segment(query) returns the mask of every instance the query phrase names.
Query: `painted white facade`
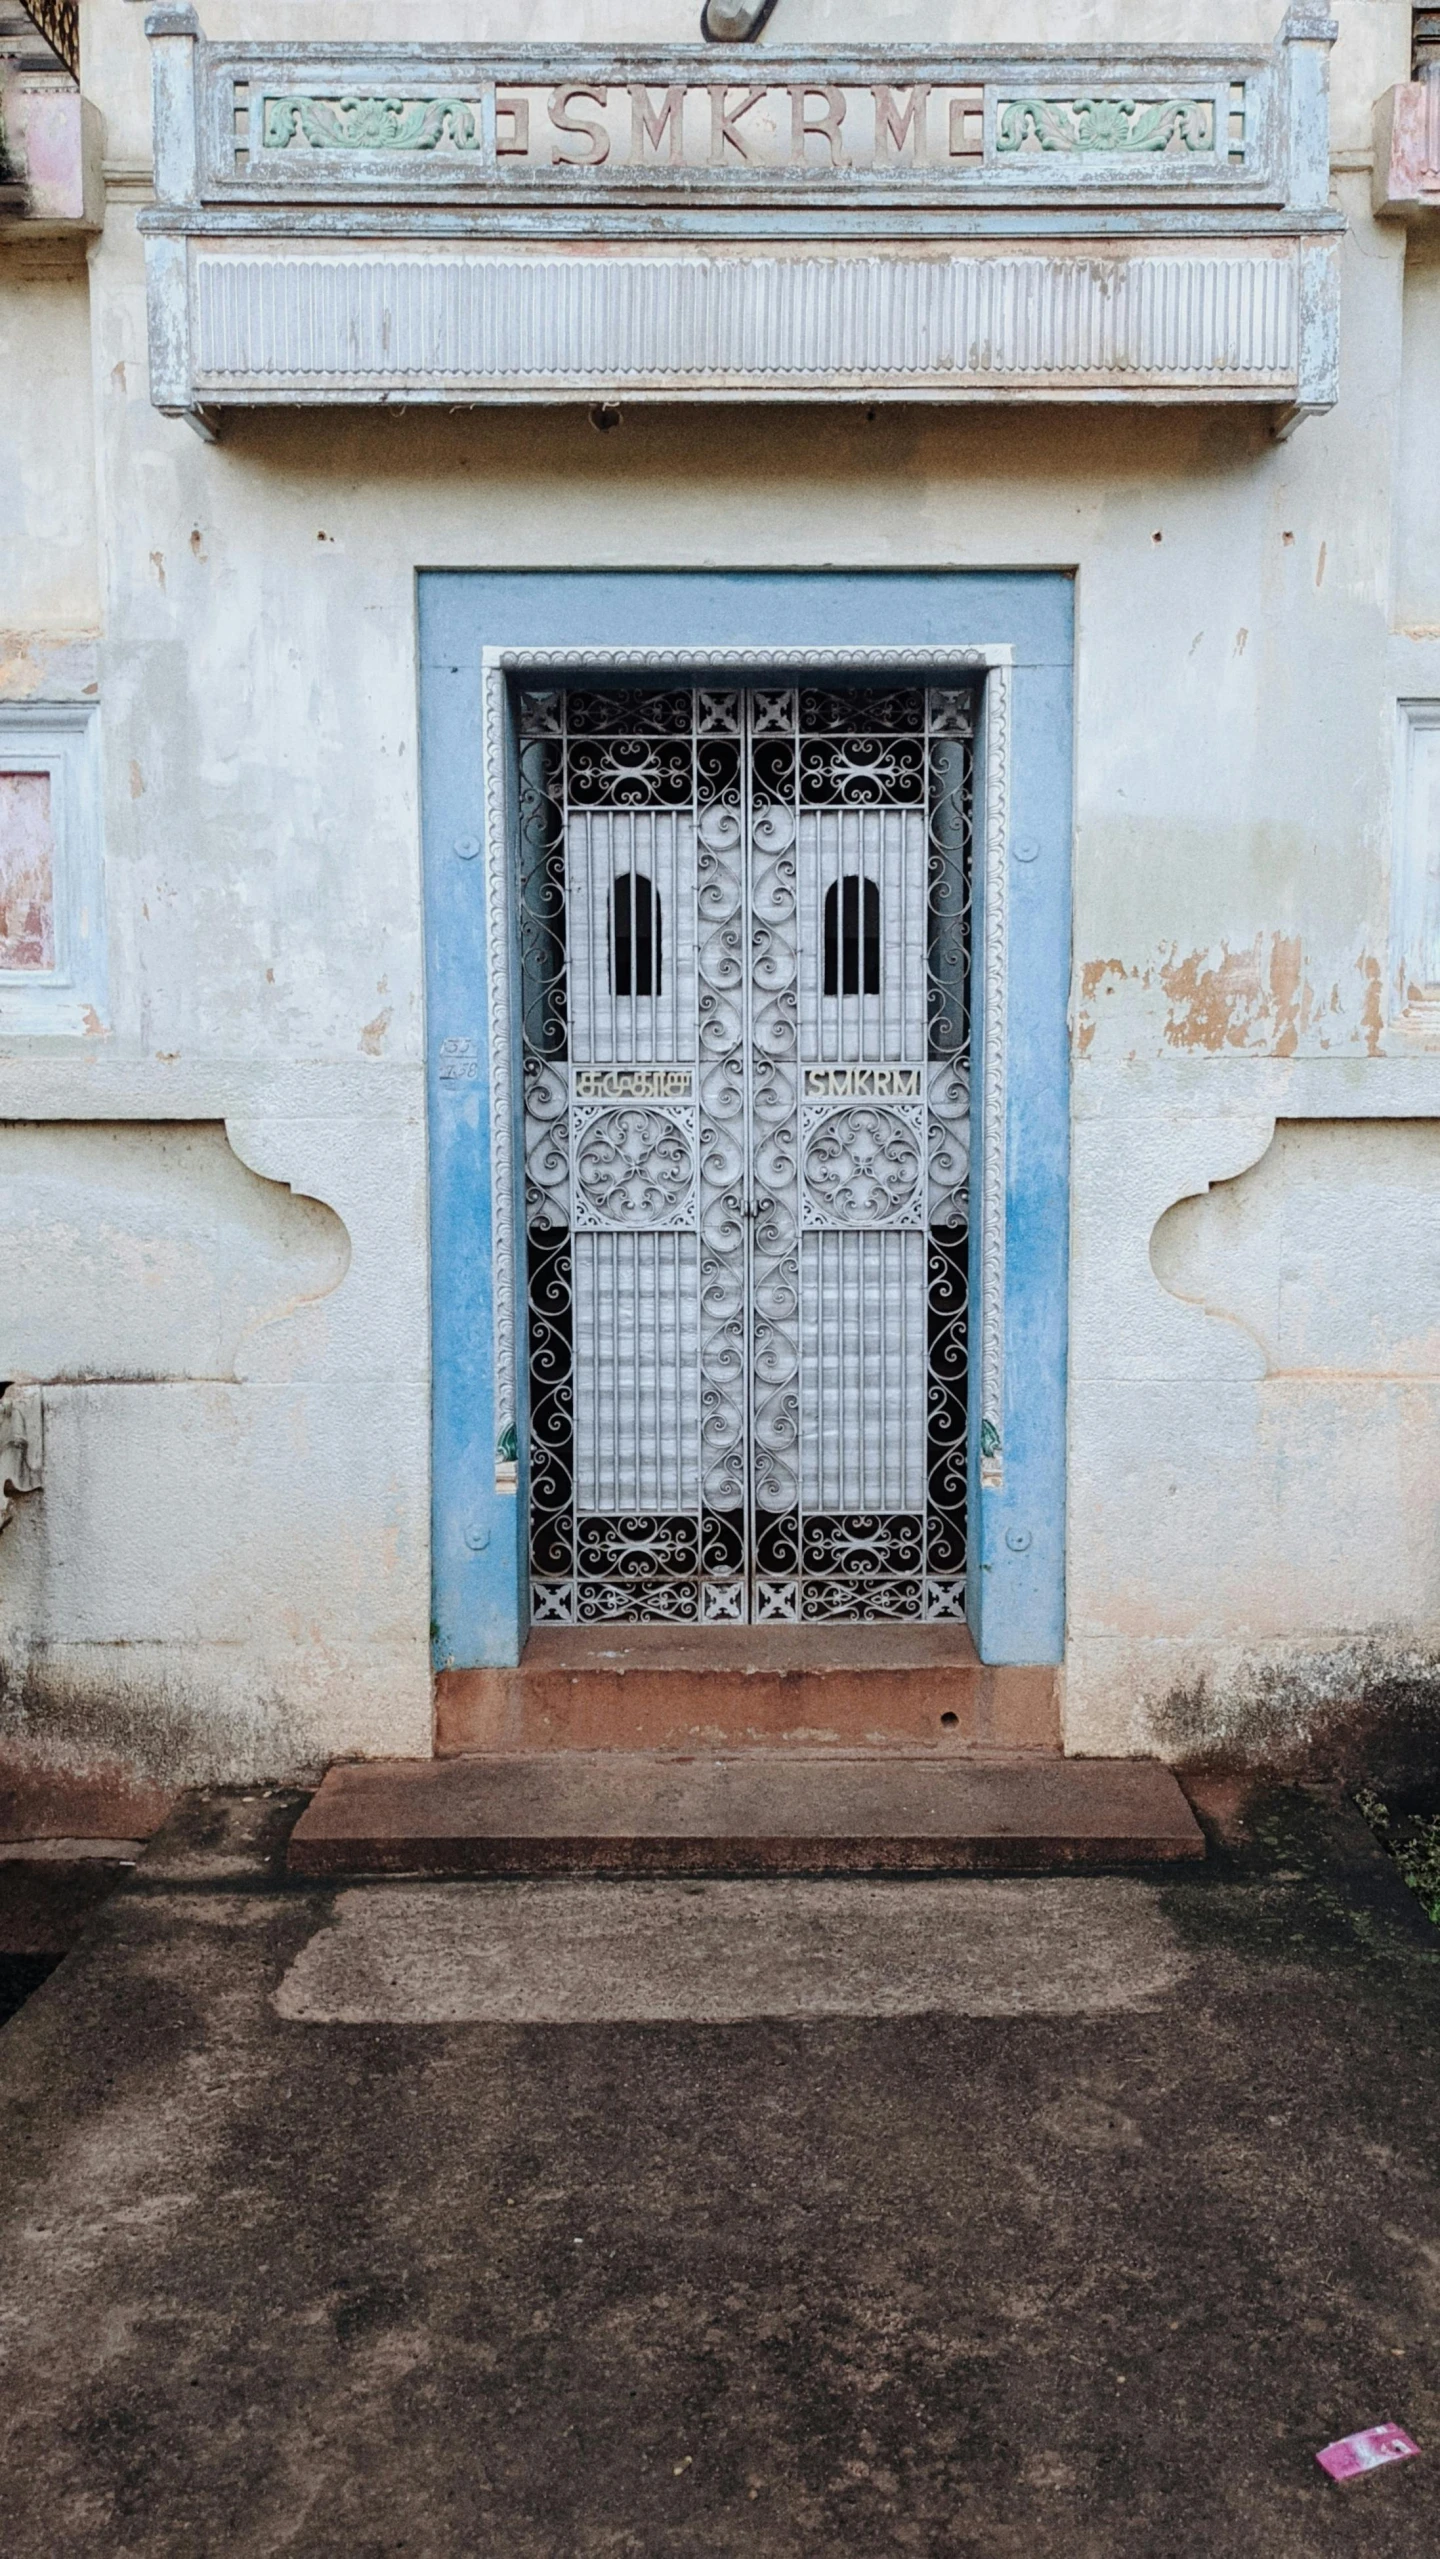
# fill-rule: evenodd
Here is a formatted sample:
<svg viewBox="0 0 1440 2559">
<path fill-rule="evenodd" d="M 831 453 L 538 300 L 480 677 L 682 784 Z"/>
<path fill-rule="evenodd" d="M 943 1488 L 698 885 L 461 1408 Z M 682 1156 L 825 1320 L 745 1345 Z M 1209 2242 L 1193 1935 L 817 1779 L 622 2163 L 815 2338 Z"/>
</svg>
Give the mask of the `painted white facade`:
<svg viewBox="0 0 1440 2559">
<path fill-rule="evenodd" d="M 1408 778 L 1406 707 L 1440 703 L 1440 234 L 1372 213 L 1374 104 L 1410 76 L 1411 10 L 1399 0 L 1340 0 L 1329 76 L 1333 201 L 1342 209 L 1339 403 L 1279 442 L 1261 405 L 636 404 L 603 434 L 577 404 L 233 409 L 212 444 L 151 404 L 140 210 L 151 198 L 150 59 L 134 0 L 84 0 L 82 89 L 102 120 L 103 229 L 0 228 L 0 706 L 95 706 L 106 969 L 88 1027 L 9 1028 L 0 991 L 0 1377 L 43 1386 L 44 1473 L 0 1537 L 0 1746 L 187 1777 L 287 1776 L 337 1753 L 429 1750 L 429 1329 L 414 579 L 428 567 L 1062 567 L 1076 576 L 1074 1091 L 1065 1738 L 1075 1752 L 1277 1749 L 1399 1682 L 1440 1678 L 1439 1012 L 1396 959 L 1438 857 Z M 1278 0 L 1086 8 L 783 0 L 763 42 L 1270 44 Z M 208 37 L 391 42 L 395 12 L 356 0 L 205 0 Z M 699 0 L 534 0 L 528 42 L 693 42 Z M 499 0 L 428 1 L 407 38 L 502 45 L 515 31 Z"/>
</svg>

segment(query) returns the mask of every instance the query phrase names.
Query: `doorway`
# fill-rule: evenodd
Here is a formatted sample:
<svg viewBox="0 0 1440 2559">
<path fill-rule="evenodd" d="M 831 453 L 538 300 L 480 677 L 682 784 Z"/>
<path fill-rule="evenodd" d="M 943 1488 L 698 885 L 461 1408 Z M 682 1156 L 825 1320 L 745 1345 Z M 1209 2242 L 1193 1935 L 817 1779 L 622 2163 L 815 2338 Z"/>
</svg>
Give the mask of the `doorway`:
<svg viewBox="0 0 1440 2559">
<path fill-rule="evenodd" d="M 976 693 L 967 687 L 898 683 L 706 687 L 652 680 L 641 688 L 516 684 L 518 920 L 523 1097 L 530 1612 L 533 1624 L 917 1622 L 964 1618 L 966 1562 L 971 870 Z"/>
<path fill-rule="evenodd" d="M 824 1645 L 857 1665 L 874 1645 L 937 1647 L 959 1607 L 984 1665 L 1058 1663 L 1064 1623 L 1069 918 L 1074 594 L 1063 572 L 888 570 L 427 570 L 419 580 L 432 1310 L 432 1645 L 441 1698 L 521 1662 L 529 1640 L 677 1646 L 727 1647 L 764 1620 L 767 1644 Z"/>
</svg>

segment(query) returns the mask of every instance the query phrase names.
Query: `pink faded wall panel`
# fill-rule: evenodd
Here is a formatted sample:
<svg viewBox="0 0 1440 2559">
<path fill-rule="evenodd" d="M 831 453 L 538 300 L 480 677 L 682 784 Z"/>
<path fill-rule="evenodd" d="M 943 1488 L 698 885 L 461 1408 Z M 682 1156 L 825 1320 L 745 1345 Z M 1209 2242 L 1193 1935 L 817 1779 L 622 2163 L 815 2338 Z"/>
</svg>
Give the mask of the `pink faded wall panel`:
<svg viewBox="0 0 1440 2559">
<path fill-rule="evenodd" d="M 0 970 L 52 970 L 55 965 L 54 871 L 50 777 L 47 772 L 0 771 Z"/>
</svg>

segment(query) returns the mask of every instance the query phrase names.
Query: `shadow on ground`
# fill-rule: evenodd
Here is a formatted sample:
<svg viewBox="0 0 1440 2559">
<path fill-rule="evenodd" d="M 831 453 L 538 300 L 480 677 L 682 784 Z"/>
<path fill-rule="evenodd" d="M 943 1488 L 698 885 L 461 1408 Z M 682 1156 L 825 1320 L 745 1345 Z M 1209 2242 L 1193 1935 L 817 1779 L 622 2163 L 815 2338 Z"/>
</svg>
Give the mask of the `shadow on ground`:
<svg viewBox="0 0 1440 2559">
<path fill-rule="evenodd" d="M 67 1842 L 38 1843 L 29 1852 L 13 1843 L 0 1843 L 0 2027 L 6 2023 L 59 1964 L 64 1954 L 84 1933 L 94 1913 L 130 1870 L 122 1858 L 103 1853 L 109 1843 L 98 1843 L 101 1853 L 65 1854 Z"/>
<path fill-rule="evenodd" d="M 553 1886 L 286 1887 L 279 1858 L 298 1799 L 191 1798 L 0 2039 L 0 2543 L 8 2557 L 300 2559 L 589 2559 L 909 2552 L 1005 2559 L 1430 2559 L 1440 2543 L 1440 2068 L 1440 1943 L 1356 1814 L 1296 1793 L 1245 1809 L 1215 1796 L 1210 1864 L 1184 1875 L 928 1886 L 922 1968 L 907 1884 L 764 1887 L 609 1886 L 597 1921 Z M 727 2022 L 641 2014 L 664 1935 L 703 1927 Z M 1414 2433 L 1427 2457 L 1336 2489 L 1313 2462 L 1331 2437 L 1392 2417 Z M 910 1958 L 954 2003 L 903 2014 L 844 2013 L 835 2003 L 910 1931 Z M 599 1926 L 609 1967 L 587 2023 L 523 2023 L 575 2000 Z"/>
</svg>

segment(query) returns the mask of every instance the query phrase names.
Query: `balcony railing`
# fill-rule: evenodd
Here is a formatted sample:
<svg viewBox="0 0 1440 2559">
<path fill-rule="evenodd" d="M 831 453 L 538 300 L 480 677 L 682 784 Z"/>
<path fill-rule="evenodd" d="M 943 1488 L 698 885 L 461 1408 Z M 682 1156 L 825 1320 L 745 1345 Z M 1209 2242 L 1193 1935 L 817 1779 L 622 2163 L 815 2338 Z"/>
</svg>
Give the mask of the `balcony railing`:
<svg viewBox="0 0 1440 2559">
<path fill-rule="evenodd" d="M 22 10 L 14 0 L 0 0 L 0 228 L 34 235 L 94 232 L 103 217 L 99 119 L 80 96 L 75 67 L 78 56 L 78 22 L 74 0 L 29 0 Z"/>
<path fill-rule="evenodd" d="M 80 45 L 78 0 L 20 0 L 20 5 L 63 65 L 78 80 L 80 63 Z"/>
</svg>

